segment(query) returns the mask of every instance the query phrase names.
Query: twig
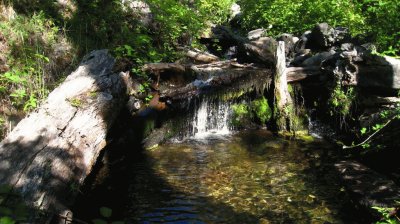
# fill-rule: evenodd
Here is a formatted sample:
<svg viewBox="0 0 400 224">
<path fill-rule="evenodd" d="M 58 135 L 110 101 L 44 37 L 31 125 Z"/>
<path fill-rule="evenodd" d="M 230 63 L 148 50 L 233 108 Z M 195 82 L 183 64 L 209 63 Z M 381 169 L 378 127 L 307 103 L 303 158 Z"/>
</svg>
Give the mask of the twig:
<svg viewBox="0 0 400 224">
<path fill-rule="evenodd" d="M 381 128 L 377 130 L 362 142 L 356 145 L 349 146 L 345 145 L 343 145 L 343 149 L 348 149 L 355 148 L 361 146 L 367 142 L 378 133 L 387 126 L 390 122 L 394 120 L 399 115 L 396 115 L 394 116 L 385 123 Z"/>
</svg>

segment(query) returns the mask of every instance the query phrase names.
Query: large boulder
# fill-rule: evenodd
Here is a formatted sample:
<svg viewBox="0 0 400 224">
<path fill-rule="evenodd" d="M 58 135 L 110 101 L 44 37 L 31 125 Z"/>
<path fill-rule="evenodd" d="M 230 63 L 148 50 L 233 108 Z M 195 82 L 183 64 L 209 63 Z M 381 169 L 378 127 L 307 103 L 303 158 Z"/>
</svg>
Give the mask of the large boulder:
<svg viewBox="0 0 400 224">
<path fill-rule="evenodd" d="M 264 63 L 268 65 L 273 65 L 275 62 L 275 55 L 277 47 L 277 41 L 274 39 L 270 37 L 262 37 L 254 41 L 250 41 L 249 43 L 244 44 L 247 53 L 249 54 L 250 58 L 252 58 L 257 62 Z"/>
</svg>

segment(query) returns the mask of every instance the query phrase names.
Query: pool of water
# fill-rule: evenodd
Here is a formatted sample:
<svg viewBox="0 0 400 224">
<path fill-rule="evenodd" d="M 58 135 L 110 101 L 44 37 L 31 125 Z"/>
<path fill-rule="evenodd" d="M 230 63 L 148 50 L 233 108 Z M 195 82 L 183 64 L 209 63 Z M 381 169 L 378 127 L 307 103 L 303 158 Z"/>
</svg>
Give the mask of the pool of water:
<svg viewBox="0 0 400 224">
<path fill-rule="evenodd" d="M 143 159 L 132 166 L 129 179 L 123 218 L 126 223 L 339 223 L 346 222 L 344 207 L 347 199 L 343 189 L 339 184 L 328 162 L 336 157 L 334 148 L 325 142 L 319 141 L 313 142 L 298 140 L 289 140 L 275 137 L 268 131 L 261 130 L 245 132 L 230 136 L 208 138 L 199 140 L 193 139 L 178 143 L 168 143 L 150 151 L 145 151 Z"/>
</svg>

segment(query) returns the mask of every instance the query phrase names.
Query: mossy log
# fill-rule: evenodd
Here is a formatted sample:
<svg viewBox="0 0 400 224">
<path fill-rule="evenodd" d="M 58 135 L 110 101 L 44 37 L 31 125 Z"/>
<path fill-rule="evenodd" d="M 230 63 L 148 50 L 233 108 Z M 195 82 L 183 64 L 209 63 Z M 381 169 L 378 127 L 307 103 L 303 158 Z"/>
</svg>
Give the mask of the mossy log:
<svg viewBox="0 0 400 224">
<path fill-rule="evenodd" d="M 15 128 L 0 144 L 0 185 L 9 186 L 12 194 L 19 195 L 26 204 L 33 208 L 58 213 L 66 211 L 73 201 L 79 188 L 92 170 L 100 153 L 106 145 L 106 134 L 115 120 L 119 110 L 123 107 L 125 101 L 126 87 L 121 74 L 113 74 L 112 70 L 115 60 L 109 55 L 107 50 L 93 51 L 84 58 L 76 71 L 69 75 L 65 81 L 51 93 L 46 101 L 35 111 L 22 120 Z M 7 206 L 8 200 L 1 204 Z"/>
<path fill-rule="evenodd" d="M 232 92 L 244 91 L 246 92 L 254 89 L 259 90 L 270 86 L 272 78 L 273 70 L 269 68 L 256 67 L 252 64 L 242 64 L 238 63 L 234 60 L 228 60 L 207 64 L 187 66 L 189 65 L 184 65 L 190 73 L 196 76 L 198 80 L 179 88 L 172 88 L 160 89 L 160 95 L 164 98 L 169 98 L 175 100 L 179 100 L 198 95 L 210 93 L 220 90 L 227 93 Z M 286 69 L 287 76 L 286 81 L 288 83 L 301 81 L 311 76 L 320 75 L 321 73 L 319 67 L 291 67 Z"/>
</svg>

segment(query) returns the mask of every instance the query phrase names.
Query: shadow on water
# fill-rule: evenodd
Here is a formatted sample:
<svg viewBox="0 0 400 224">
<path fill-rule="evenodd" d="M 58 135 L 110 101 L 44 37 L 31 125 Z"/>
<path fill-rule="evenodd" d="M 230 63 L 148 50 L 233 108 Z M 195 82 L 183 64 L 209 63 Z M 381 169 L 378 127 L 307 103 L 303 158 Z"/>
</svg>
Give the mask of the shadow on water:
<svg viewBox="0 0 400 224">
<path fill-rule="evenodd" d="M 79 219 L 88 220 L 100 217 L 99 208 L 104 206 L 112 209 L 113 213 L 112 220 L 122 220 L 128 223 L 343 223 L 361 223 L 355 213 L 348 209 L 348 199 L 337 180 L 331 165 L 333 149 L 325 143 L 309 143 L 277 138 L 264 131 L 242 133 L 223 139 L 193 140 L 181 143 L 168 143 L 154 150 L 137 153 L 138 145 L 114 145 L 123 151 L 136 151 L 122 163 L 110 166 L 109 173 L 102 182 L 90 186 L 76 204 L 75 214 Z M 93 178 L 94 182 L 102 175 L 101 172 Z"/>
</svg>

